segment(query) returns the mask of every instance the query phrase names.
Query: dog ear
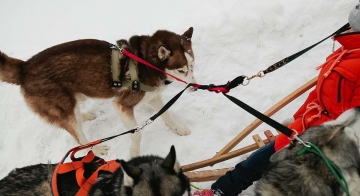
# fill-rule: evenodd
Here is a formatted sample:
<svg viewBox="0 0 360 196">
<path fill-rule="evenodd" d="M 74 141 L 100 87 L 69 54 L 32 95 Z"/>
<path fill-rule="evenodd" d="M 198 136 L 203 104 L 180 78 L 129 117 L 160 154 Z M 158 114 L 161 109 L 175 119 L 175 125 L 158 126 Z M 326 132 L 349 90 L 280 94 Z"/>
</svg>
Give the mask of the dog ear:
<svg viewBox="0 0 360 196">
<path fill-rule="evenodd" d="M 170 51 L 165 48 L 164 46 L 160 46 L 158 50 L 158 56 L 161 61 L 163 61 L 168 58 L 169 58 L 170 54 Z"/>
<path fill-rule="evenodd" d="M 123 39 L 119 40 L 116 41 L 116 42 L 119 47 L 119 48 L 124 49 L 125 49 L 130 52 L 132 53 L 132 49 L 131 51 L 130 46 L 127 40 Z M 118 54 L 120 55 L 119 58 L 122 59 L 126 59 L 127 56 L 122 54 L 123 53 Z"/>
<path fill-rule="evenodd" d="M 169 153 L 164 160 L 162 164 L 163 167 L 167 169 L 175 171 L 177 173 L 178 173 L 182 170 L 181 169 L 179 162 L 176 160 L 176 156 L 175 147 L 172 145 Z"/>
<path fill-rule="evenodd" d="M 118 46 L 121 48 L 128 48 L 129 46 L 129 44 L 127 40 L 123 39 L 116 41 Z"/>
<path fill-rule="evenodd" d="M 287 155 L 286 157 L 287 152 L 286 154 L 287 149 L 283 149 L 273 154 L 270 158 L 270 162 L 273 163 L 280 162 L 284 160 L 285 158 L 286 160 Z"/>
<path fill-rule="evenodd" d="M 120 160 L 122 170 L 124 171 L 124 185 L 126 186 L 133 187 L 134 183 L 134 179 L 136 182 L 139 178 L 142 172 L 142 170 L 140 168 L 131 166 L 132 165 L 126 164 L 128 163 L 123 160 Z"/>
<path fill-rule="evenodd" d="M 189 41 L 190 41 L 192 37 L 193 31 L 193 27 L 191 27 L 185 32 L 184 32 L 182 36 L 186 38 L 188 42 Z"/>
</svg>

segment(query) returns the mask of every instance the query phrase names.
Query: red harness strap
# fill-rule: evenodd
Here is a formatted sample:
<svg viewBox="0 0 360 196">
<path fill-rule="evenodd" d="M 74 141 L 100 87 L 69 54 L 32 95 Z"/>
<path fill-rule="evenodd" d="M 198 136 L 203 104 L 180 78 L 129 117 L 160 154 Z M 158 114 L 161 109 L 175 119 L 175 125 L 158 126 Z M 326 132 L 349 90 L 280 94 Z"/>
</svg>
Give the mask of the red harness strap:
<svg viewBox="0 0 360 196">
<path fill-rule="evenodd" d="M 75 170 L 77 183 L 80 188 L 76 195 L 77 196 L 87 196 L 88 192 L 98 177 L 98 172 L 102 170 L 103 171 L 108 171 L 113 173 L 122 165 L 114 160 L 106 162 L 105 160 L 95 157 L 94 153 L 91 151 L 85 156 L 80 160 L 75 160 L 74 154 L 79 150 L 84 148 L 80 147 L 81 148 L 74 148 L 69 151 L 56 167 L 52 177 L 51 184 L 52 192 L 53 196 L 59 196 L 57 185 L 57 175 L 67 173 Z M 102 164 L 87 180 L 84 176 L 84 163 L 89 163 L 92 162 L 97 162 Z M 70 153 L 72 152 L 71 156 L 72 162 L 67 163 L 63 163 L 64 161 Z"/>
<path fill-rule="evenodd" d="M 120 52 L 133 59 L 136 61 L 141 63 L 145 65 L 161 72 L 177 80 L 186 84 L 187 84 L 187 82 L 175 76 L 163 71 L 163 70 L 160 69 L 149 63 L 135 55 L 129 52 L 124 49 L 121 49 Z"/>
</svg>

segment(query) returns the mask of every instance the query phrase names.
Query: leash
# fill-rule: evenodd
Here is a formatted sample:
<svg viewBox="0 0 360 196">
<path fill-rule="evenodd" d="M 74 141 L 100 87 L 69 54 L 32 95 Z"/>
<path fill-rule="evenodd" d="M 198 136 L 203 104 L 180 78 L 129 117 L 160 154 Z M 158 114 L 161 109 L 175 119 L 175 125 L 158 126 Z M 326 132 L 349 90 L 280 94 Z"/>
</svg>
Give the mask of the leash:
<svg viewBox="0 0 360 196">
<path fill-rule="evenodd" d="M 160 69 L 144 60 L 129 52 L 126 49 L 120 48 L 117 46 L 116 46 L 119 51 L 129 57 L 136 61 L 137 61 L 145 65 L 161 72 L 177 80 L 178 81 L 182 82 L 186 84 L 187 84 L 187 82 L 173 75 L 163 71 L 163 70 Z"/>
<path fill-rule="evenodd" d="M 298 151 L 296 155 L 298 156 L 306 152 L 310 152 L 315 154 L 319 156 L 323 159 L 327 166 L 338 182 L 342 188 L 345 192 L 347 196 L 350 196 L 348 185 L 340 169 L 327 158 L 320 150 L 317 146 L 309 142 L 307 143 L 310 147 L 311 145 L 311 148 L 305 147 L 302 149 Z"/>
<path fill-rule="evenodd" d="M 281 60 L 273 64 L 266 69 L 264 70 L 259 71 L 258 73 L 246 79 L 250 80 L 256 77 L 264 77 L 265 75 L 278 69 L 292 61 L 299 57 L 308 51 L 313 48 L 327 39 L 331 37 L 347 30 L 351 28 L 348 22 L 346 24 L 336 31 L 330 35 L 318 42 L 300 51 Z"/>
<path fill-rule="evenodd" d="M 133 133 L 137 132 L 141 130 L 145 127 L 150 124 L 157 118 L 164 113 L 167 109 L 171 107 L 183 93 L 188 87 L 192 86 L 192 84 L 188 84 L 185 88 L 176 95 L 168 102 L 164 105 L 162 109 L 147 120 L 145 122 L 143 125 L 135 127 L 135 128 L 125 132 L 115 135 L 101 139 L 94 141 L 90 142 L 86 144 L 75 147 L 69 150 L 65 157 L 64 158 L 61 162 L 63 162 L 67 156 L 71 153 L 70 157 L 73 161 L 75 158 L 75 153 L 79 151 L 88 148 L 90 148 L 101 143 L 112 139 L 129 133 Z"/>
<path fill-rule="evenodd" d="M 250 80 L 255 77 L 262 77 L 266 74 L 271 72 L 281 67 L 297 58 L 303 54 L 332 36 L 340 33 L 346 30 L 350 29 L 349 22 L 333 33 L 322 40 L 288 57 L 287 57 L 272 65 L 265 70 L 258 73 L 258 74 L 251 77 L 239 76 L 233 80 L 228 82 L 223 85 L 215 85 L 211 84 L 207 85 L 204 85 L 189 83 L 158 68 L 133 54 L 124 49 L 112 44 L 112 47 L 114 47 L 122 53 L 130 58 L 143 64 L 159 71 L 175 79 L 188 85 L 168 102 L 161 110 L 150 118 L 141 126 L 137 126 L 136 128 L 118 135 L 113 136 L 99 140 L 99 143 L 112 139 L 121 135 L 129 133 L 133 133 L 139 131 L 152 122 L 174 104 L 177 100 L 188 87 L 192 86 L 199 89 L 206 90 L 218 93 L 221 93 L 234 103 L 241 107 L 245 110 L 269 125 L 287 136 L 291 140 L 295 139 L 307 147 L 311 147 L 300 139 L 297 132 L 286 127 L 270 118 L 266 116 L 239 100 L 231 96 L 226 94 L 233 88 L 241 84 L 246 85 L 249 83 L 244 83 L 244 79 Z"/>
<path fill-rule="evenodd" d="M 218 93 L 228 93 L 230 89 L 235 87 L 239 85 L 240 84 L 244 85 L 244 86 L 248 84 L 250 80 L 256 77 L 263 77 L 267 74 L 276 70 L 294 60 L 302 55 L 308 51 L 324 41 L 330 37 L 331 37 L 347 30 L 351 28 L 348 22 L 346 24 L 336 31 L 330 35 L 318 42 L 300 51 L 281 60 L 275 63 L 270 66 L 265 70 L 261 70 L 256 74 L 250 77 L 246 77 L 248 82 L 244 83 L 243 79 L 241 83 L 236 83 L 235 81 L 231 84 L 229 85 L 229 81 L 227 84 L 221 85 L 214 85 L 212 84 L 208 85 L 192 84 L 193 87 Z M 154 69 L 159 71 L 183 83 L 188 84 L 187 82 L 175 76 L 164 71 L 149 63 L 135 55 L 129 52 L 125 49 L 121 48 L 115 45 L 112 45 L 112 47 L 119 51 L 123 54 L 134 60 Z M 241 78 L 243 76 L 239 76 L 238 78 L 240 77 Z M 231 85 L 235 85 L 236 86 L 231 86 Z"/>
<path fill-rule="evenodd" d="M 251 77 L 239 76 L 230 82 L 226 84 L 222 85 L 204 85 L 188 83 L 181 79 L 163 71 L 140 58 L 132 54 L 124 49 L 114 45 L 120 52 L 129 57 L 143 64 L 159 71 L 183 83 L 188 84 L 185 89 L 180 92 L 174 97 L 156 114 L 146 121 L 144 125 L 136 127 L 136 128 L 124 133 L 103 139 L 102 138 L 101 142 L 109 140 L 116 137 L 130 132 L 133 133 L 142 129 L 153 121 L 170 107 L 174 104 L 174 103 L 188 87 L 192 86 L 203 90 L 207 90 L 218 93 L 222 92 L 221 93 L 234 103 L 245 110 L 269 125 L 287 136 L 291 140 L 295 139 L 307 147 L 311 147 L 308 145 L 298 137 L 298 133 L 277 122 L 266 116 L 239 100 L 231 96 L 226 94 L 233 88 L 241 84 L 246 85 L 249 83 L 244 83 L 244 79 L 250 80 L 254 77 L 262 77 L 266 74 L 271 72 L 279 68 L 297 58 L 314 47 L 330 37 L 334 35 L 342 32 L 349 29 L 350 27 L 349 23 L 347 23 L 338 30 L 333 33 L 327 37 L 315 44 L 303 50 L 281 60 L 279 62 L 272 65 L 264 71 L 260 71 L 258 74 Z"/>
<path fill-rule="evenodd" d="M 231 101 L 246 111 L 259 119 L 275 129 L 279 131 L 285 135 L 291 140 L 295 139 L 301 143 L 305 145 L 307 144 L 301 140 L 297 135 L 298 135 L 296 131 L 292 130 L 278 122 L 265 115 L 248 105 L 236 98 L 231 96 L 224 93 L 222 94 L 229 99 Z"/>
<path fill-rule="evenodd" d="M 291 130 L 287 127 L 281 124 L 251 107 L 243 102 L 231 96 L 224 93 L 223 94 L 224 96 L 243 109 L 269 125 L 275 129 L 279 131 L 285 135 L 291 140 L 296 140 L 300 143 L 304 145 L 303 149 L 299 150 L 296 155 L 298 156 L 306 152 L 310 152 L 314 153 L 322 158 L 333 175 L 340 185 L 341 187 L 347 195 L 348 196 L 350 196 L 348 185 L 346 181 L 346 180 L 342 174 L 340 169 L 325 156 L 317 146 L 309 142 L 305 142 L 302 140 L 297 136 L 298 134 L 295 130 Z M 294 136 L 290 135 L 294 134 Z"/>
<path fill-rule="evenodd" d="M 150 124 L 158 117 L 165 112 L 168 108 L 172 106 L 176 101 L 188 87 L 192 86 L 192 84 L 188 84 L 185 89 L 181 91 L 176 95 L 167 103 L 165 105 L 161 110 L 146 121 L 142 126 L 138 126 L 133 129 L 130 130 L 110 137 L 108 137 L 75 147 L 69 150 L 62 159 L 59 163 L 57 167 L 55 168 L 54 173 L 50 181 L 51 187 L 51 191 L 53 196 L 58 196 L 57 181 L 57 176 L 56 174 L 60 173 L 59 170 L 61 170 L 61 166 L 64 162 L 66 158 L 70 155 L 71 160 L 77 160 L 74 155 L 79 151 L 88 148 L 90 148 L 101 143 L 126 134 L 130 133 L 134 133 L 141 130 L 146 126 Z M 89 183 L 85 184 L 83 188 L 79 191 L 82 195 L 87 190 L 89 189 L 85 187 L 91 186 L 93 181 L 95 177 L 91 177 Z M 111 171 L 118 168 L 120 166 L 115 162 L 108 162 L 112 165 L 109 166 L 109 171 Z M 75 168 L 72 163 L 70 164 Z M 80 163 L 80 166 L 82 166 L 82 163 Z M 101 169 L 103 168 L 102 166 Z M 81 195 L 76 195 L 79 196 Z"/>
<path fill-rule="evenodd" d="M 245 110 L 269 125 L 287 136 L 291 140 L 295 139 L 305 146 L 303 150 L 298 152 L 299 155 L 306 151 L 313 152 L 322 157 L 340 184 L 347 194 L 349 196 L 348 186 L 340 170 L 324 156 L 316 146 L 302 141 L 297 135 L 297 132 L 292 138 L 291 135 L 295 132 L 266 116 L 239 100 L 226 94 L 233 88 L 241 84 L 246 86 L 249 82 L 244 85 L 244 80 L 246 77 L 248 81 L 255 77 L 262 77 L 271 72 L 281 67 L 295 59 L 330 37 L 334 35 L 343 32 L 351 27 L 348 23 L 334 33 L 315 44 L 307 48 L 281 60 L 267 68 L 266 70 L 258 72 L 259 73 L 250 77 L 240 76 L 231 81 L 223 85 L 204 85 L 188 83 L 185 81 L 177 77 L 163 71 L 147 62 L 146 61 L 115 45 L 109 46 L 113 49 L 112 54 L 112 72 L 113 86 L 117 88 L 123 86 L 118 80 L 117 76 L 120 70 L 114 65 L 118 64 L 118 56 L 114 50 L 117 50 L 136 61 L 159 71 L 175 79 L 188 85 L 168 102 L 160 111 L 148 119 L 142 126 L 138 126 L 126 132 L 91 142 L 87 144 L 78 146 L 69 150 L 55 169 L 54 174 L 59 172 L 60 165 L 64 163 L 65 159 L 70 155 L 70 157 L 73 161 L 76 160 L 75 155 L 79 150 L 81 150 L 92 147 L 98 144 L 129 133 L 134 133 L 141 130 L 146 126 L 150 124 L 170 107 L 174 104 L 186 89 L 191 86 L 195 87 L 199 89 L 213 91 L 211 92 L 221 93 L 234 103 L 241 107 Z M 51 191 L 53 195 L 58 195 L 57 185 L 56 187 L 57 179 L 57 175 L 53 175 L 51 179 L 51 185 L 56 185 L 51 187 Z M 135 81 L 132 85 L 133 88 L 138 88 L 137 77 L 133 76 Z M 201 189 L 193 185 L 191 185 L 198 190 Z M 118 168 L 117 164 L 111 169 Z M 85 192 L 81 194 L 86 194 L 86 190 Z"/>
<path fill-rule="evenodd" d="M 266 74 L 271 72 L 281 67 L 295 59 L 330 37 L 334 35 L 342 32 L 350 28 L 348 23 L 342 27 L 338 30 L 329 36 L 325 38 L 319 42 L 303 50 L 283 59 L 267 68 L 266 70 L 258 72 L 259 73 L 250 77 L 243 76 L 239 76 L 233 80 L 228 82 L 223 85 L 215 85 L 211 84 L 207 85 L 204 85 L 189 83 L 177 77 L 165 72 L 142 59 L 132 54 L 126 50 L 115 45 L 111 45 L 122 53 L 130 58 L 143 64 L 159 71 L 175 79 L 188 85 L 181 91 L 176 95 L 157 113 L 148 119 L 142 126 L 138 126 L 126 132 L 109 137 L 94 141 L 87 144 L 76 147 L 70 150 L 67 154 L 62 161 L 62 163 L 71 151 L 71 158 L 73 159 L 77 151 L 94 146 L 103 142 L 110 140 L 119 136 L 124 135 L 130 133 L 134 133 L 141 130 L 146 126 L 150 124 L 158 117 L 162 114 L 178 100 L 178 99 L 188 87 L 192 86 L 199 89 L 211 91 L 217 93 L 221 93 L 230 100 L 237 105 L 261 120 L 269 125 L 287 136 L 291 140 L 295 139 L 306 147 L 311 149 L 311 146 L 303 141 L 297 136 L 298 134 L 296 131 L 292 130 L 268 117 L 261 113 L 239 100 L 231 96 L 226 94 L 233 88 L 241 84 L 245 86 L 250 82 L 249 81 L 255 77 L 262 77 Z M 248 81 L 248 82 L 244 83 L 245 77 Z"/>
<path fill-rule="evenodd" d="M 238 76 L 240 77 L 234 79 L 234 80 L 223 85 L 216 85 L 212 84 L 208 85 L 192 84 L 190 85 L 196 88 L 212 91 L 217 93 L 221 92 L 225 93 L 229 92 L 229 90 L 237 86 L 243 82 L 239 83 L 239 80 L 244 81 L 240 79 L 242 76 Z M 188 84 L 187 82 L 181 79 L 158 68 L 144 60 L 133 54 L 127 51 L 126 49 L 120 48 L 118 46 L 114 45 L 112 46 L 115 47 L 122 53 L 130 58 L 143 64 L 150 67 L 167 75 L 175 79 L 180 82 L 185 83 L 183 84 Z"/>
</svg>

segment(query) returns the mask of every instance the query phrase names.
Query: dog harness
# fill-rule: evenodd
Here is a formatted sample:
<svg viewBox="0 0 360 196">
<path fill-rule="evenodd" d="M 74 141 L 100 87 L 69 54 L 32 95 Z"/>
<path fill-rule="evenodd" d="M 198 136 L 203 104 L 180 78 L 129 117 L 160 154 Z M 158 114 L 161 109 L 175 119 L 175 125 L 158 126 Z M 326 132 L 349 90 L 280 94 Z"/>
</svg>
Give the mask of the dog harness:
<svg viewBox="0 0 360 196">
<path fill-rule="evenodd" d="M 120 90 L 121 87 L 128 87 L 132 89 L 132 90 L 136 90 L 149 91 L 147 92 L 153 91 L 157 88 L 144 84 L 139 82 L 139 79 L 137 74 L 136 67 L 134 60 L 130 59 L 128 60 L 129 66 L 130 80 L 128 81 L 121 81 L 119 80 L 120 70 L 120 49 L 117 45 L 110 44 L 110 48 L 112 49 L 112 57 L 111 64 L 112 78 L 113 82 L 112 83 L 112 87 L 116 90 Z"/>
<path fill-rule="evenodd" d="M 59 196 L 57 185 L 57 178 L 58 174 L 64 174 L 75 170 L 77 183 L 80 188 L 79 189 L 75 196 L 87 196 L 89 191 L 94 183 L 98 177 L 99 171 L 106 171 L 114 173 L 117 169 L 121 167 L 120 163 L 113 160 L 107 162 L 99 157 L 96 157 L 91 150 L 85 157 L 75 158 L 74 155 L 78 150 L 71 149 L 65 156 L 60 163 L 56 167 L 51 180 L 51 191 L 53 196 Z M 84 164 L 93 162 L 95 162 L 103 164 L 87 179 L 84 176 Z M 72 150 L 73 150 L 71 156 L 72 162 L 64 163 L 64 161 Z"/>
</svg>

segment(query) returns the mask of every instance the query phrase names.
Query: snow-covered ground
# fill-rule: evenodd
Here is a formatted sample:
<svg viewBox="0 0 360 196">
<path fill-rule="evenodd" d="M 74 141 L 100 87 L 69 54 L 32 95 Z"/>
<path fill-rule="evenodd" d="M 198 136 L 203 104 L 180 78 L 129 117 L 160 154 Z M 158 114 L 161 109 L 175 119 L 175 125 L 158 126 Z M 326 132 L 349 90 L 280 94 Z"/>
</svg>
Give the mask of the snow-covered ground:
<svg viewBox="0 0 360 196">
<path fill-rule="evenodd" d="M 134 35 L 152 34 L 159 29 L 165 29 L 181 34 L 192 26 L 194 30 L 192 41 L 196 58 L 195 75 L 199 84 L 223 84 L 240 75 L 250 76 L 278 61 L 328 36 L 347 22 L 348 14 L 357 1 L 329 0 L 278 0 L 274 1 L 260 0 L 255 1 L 233 0 L 164 1 L 160 0 L 147 1 L 135 0 L 130 1 L 114 0 L 97 1 L 91 0 L 70 1 L 72 0 L 52 1 L 39 0 L 27 1 L 14 0 L 10 1 L 0 0 L 0 50 L 10 56 L 25 60 L 46 48 L 64 42 L 78 39 L 91 38 L 105 40 L 112 43 L 119 39 L 127 39 Z M 186 125 L 193 132 L 188 136 L 180 136 L 173 133 L 160 118 L 144 129 L 141 150 L 142 154 L 153 154 L 164 156 L 168 153 L 171 145 L 175 145 L 179 162 L 184 165 L 210 158 L 221 149 L 255 118 L 232 103 L 222 95 L 200 90 L 196 92 L 185 92 L 170 110 L 178 121 Z M 18 86 L 0 82 L 0 179 L 14 168 L 38 163 L 57 162 L 62 158 L 67 150 L 77 145 L 71 136 L 65 131 L 47 124 L 29 109 L 23 99 Z M 236 97 L 258 110 L 264 112 L 292 91 L 317 75 L 316 66 L 324 61 L 327 55 L 331 53 L 333 41 L 329 39 L 294 61 L 262 78 L 252 79 L 249 85 L 236 87 L 229 94 Z M 82 112 L 90 111 L 98 115 L 98 119 L 84 123 L 85 134 L 91 141 L 127 131 L 117 115 L 111 100 L 90 100 L 81 105 Z M 108 160 L 117 158 L 129 159 L 130 136 L 122 136 L 107 142 L 111 149 L 108 155 L 103 157 Z M 305 99 L 305 94 L 272 117 L 276 120 L 281 121 L 291 116 Z M 155 113 L 147 105 L 136 109 L 137 121 L 141 124 Z M 186 86 L 178 82 L 170 85 L 164 93 L 164 100 L 167 101 Z M 203 169 L 230 167 L 249 156 L 247 154 Z M 250 135 L 240 143 L 235 149 L 254 143 Z M 267 125 L 262 125 L 252 133 L 260 133 L 264 139 L 263 131 L 271 128 Z M 202 188 L 208 188 L 212 182 L 193 183 Z"/>
</svg>

